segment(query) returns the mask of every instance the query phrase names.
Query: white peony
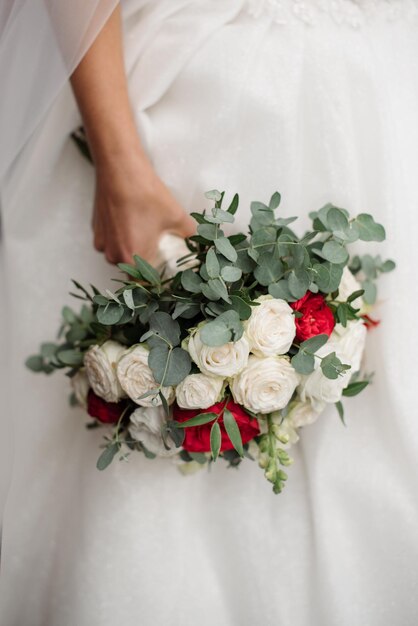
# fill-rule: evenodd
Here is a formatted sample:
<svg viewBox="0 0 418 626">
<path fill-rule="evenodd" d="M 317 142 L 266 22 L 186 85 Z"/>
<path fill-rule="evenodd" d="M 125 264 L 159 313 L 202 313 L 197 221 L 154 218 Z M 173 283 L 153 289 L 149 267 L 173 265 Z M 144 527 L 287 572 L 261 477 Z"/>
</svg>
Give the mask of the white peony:
<svg viewBox="0 0 418 626">
<path fill-rule="evenodd" d="M 301 402 L 297 401 L 292 404 L 287 417 L 290 421 L 294 428 L 299 428 L 314 423 L 326 407 L 326 402 L 320 402 L 316 403 L 316 409 L 310 401 Z"/>
<path fill-rule="evenodd" d="M 337 347 L 338 351 L 341 354 L 343 361 L 351 365 L 351 373 L 359 371 L 364 351 L 367 334 L 367 329 L 362 320 L 352 320 L 348 322 L 346 328 L 340 324 L 336 325 L 332 334 L 331 339 Z"/>
<path fill-rule="evenodd" d="M 169 457 L 178 453 L 181 448 L 177 448 L 171 438 L 167 438 L 166 442 L 170 449 L 166 449 L 162 436 L 162 427 L 166 420 L 162 407 L 156 407 L 141 407 L 137 409 L 131 414 L 129 430 L 131 437 L 137 441 L 141 442 L 148 451 L 160 457 Z"/>
<path fill-rule="evenodd" d="M 138 344 L 129 349 L 120 359 L 117 368 L 117 375 L 122 388 L 131 399 L 139 405 L 145 407 L 158 406 L 162 404 L 161 399 L 158 395 L 152 395 L 139 399 L 145 393 L 159 387 L 148 364 L 149 351 L 143 344 Z M 172 387 L 162 387 L 162 392 L 169 404 L 174 400 L 174 391 Z"/>
<path fill-rule="evenodd" d="M 85 408 L 87 407 L 87 398 L 90 387 L 89 378 L 88 380 L 87 374 L 84 368 L 80 368 L 76 373 L 71 379 L 71 385 L 76 399 L 79 405 Z"/>
<path fill-rule="evenodd" d="M 125 351 L 124 347 L 115 341 L 109 340 L 100 346 L 96 345 L 92 346 L 87 352 L 84 357 L 84 364 L 90 385 L 96 395 L 108 402 L 118 402 L 124 395 L 116 374 L 117 363 L 120 357 Z"/>
<path fill-rule="evenodd" d="M 311 403 L 314 411 L 322 412 L 324 403 L 328 404 L 335 403 L 341 400 L 343 390 L 349 383 L 352 373 L 351 369 L 345 371 L 335 379 L 329 379 L 324 375 L 320 366 L 320 359 L 315 357 L 315 370 L 307 376 L 303 376 L 301 383 L 298 389 L 301 401 Z M 338 341 L 333 333 L 327 343 L 316 352 L 317 357 L 324 357 L 335 351 L 337 357 L 345 364 L 350 364 L 344 359 L 344 355 L 339 351 Z"/>
<path fill-rule="evenodd" d="M 343 270 L 341 281 L 338 289 L 339 293 L 336 299 L 337 302 L 345 302 L 349 296 L 353 293 L 362 289 L 361 285 L 356 278 L 352 273 L 346 265 Z M 366 307 L 363 298 L 360 296 L 351 303 L 354 308 L 359 309 L 361 314 L 366 312 Z"/>
<path fill-rule="evenodd" d="M 299 377 L 287 358 L 283 357 L 268 357 L 262 358 L 252 355 L 249 359 L 248 364 L 242 372 L 232 381 L 231 389 L 234 400 L 252 412 L 265 414 L 282 409 L 288 404 L 299 381 Z"/>
<path fill-rule="evenodd" d="M 190 336 L 187 346 L 190 356 L 199 368 L 202 373 L 209 376 L 228 377 L 236 376 L 247 364 L 250 350 L 247 339 L 243 336 L 237 341 L 228 343 L 218 347 L 207 346 L 200 340 L 200 331 L 198 330 Z"/>
<path fill-rule="evenodd" d="M 201 373 L 188 375 L 176 388 L 176 397 L 178 405 L 182 408 L 189 409 L 206 409 L 219 401 L 223 389 L 224 379 L 206 375 Z"/>
<path fill-rule="evenodd" d="M 292 344 L 296 331 L 295 321 L 293 311 L 287 302 L 281 299 L 276 299 L 271 296 L 267 295 L 258 298 L 254 301 L 261 303 L 258 306 L 254 306 L 250 317 L 245 326 L 245 333 L 249 343 L 251 352 L 258 356 L 273 356 L 286 354 Z"/>
</svg>

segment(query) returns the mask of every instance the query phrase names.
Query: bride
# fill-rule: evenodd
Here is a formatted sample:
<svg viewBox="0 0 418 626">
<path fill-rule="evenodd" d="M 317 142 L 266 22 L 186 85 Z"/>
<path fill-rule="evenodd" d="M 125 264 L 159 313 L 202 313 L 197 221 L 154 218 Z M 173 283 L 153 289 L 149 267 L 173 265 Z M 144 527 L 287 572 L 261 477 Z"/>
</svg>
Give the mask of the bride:
<svg viewBox="0 0 418 626">
<path fill-rule="evenodd" d="M 5 25 L 0 31 L 0 69 L 20 83 L 18 94 L 3 89 L 0 126 L 2 139 L 2 336 L 2 417 L 1 492 L 4 503 L 0 587 L 0 621 L 3 626 L 147 626 L 265 624 L 269 626 L 413 626 L 418 612 L 418 454 L 415 378 L 416 317 L 418 118 L 418 4 L 417 0 L 128 0 L 115 7 L 114 1 L 78 3 L 48 2 L 49 16 L 57 28 L 55 55 L 17 54 L 18 38 L 28 33 L 40 48 L 45 31 L 35 28 L 43 2 L 6 4 L 0 13 Z M 105 288 L 117 273 L 107 262 L 129 261 L 135 251 L 153 261 L 162 233 L 193 234 L 193 222 L 187 213 L 203 208 L 203 191 L 214 188 L 241 194 L 242 208 L 237 227 L 247 224 L 250 200 L 266 200 L 276 188 L 283 194 L 283 216 L 298 214 L 303 218 L 329 200 L 354 212 L 368 211 L 387 227 L 388 239 L 378 252 L 396 258 L 398 269 L 383 279 L 377 315 L 383 322 L 368 335 L 367 370 L 377 372 L 368 391 L 346 403 L 347 430 L 332 410 L 306 431 L 293 453 L 294 461 L 284 493 L 275 497 L 258 469 L 248 461 L 236 471 L 216 463 L 211 472 L 182 477 L 170 464 L 133 455 L 127 464 L 115 462 L 102 474 L 94 467 L 102 433 L 85 430 L 82 412 L 66 407 L 65 380 L 42 380 L 24 371 L 23 360 L 54 329 L 72 277 Z M 84 53 L 75 60 L 70 37 L 62 37 L 82 13 L 98 18 L 78 48 Z M 79 154 L 68 134 L 83 121 L 94 162 L 94 170 Z M 58 58 L 70 59 L 59 71 L 70 73 L 74 99 L 67 85 L 55 99 L 61 80 L 49 81 Z M 28 70 L 43 58 L 42 72 L 35 75 Z"/>
</svg>

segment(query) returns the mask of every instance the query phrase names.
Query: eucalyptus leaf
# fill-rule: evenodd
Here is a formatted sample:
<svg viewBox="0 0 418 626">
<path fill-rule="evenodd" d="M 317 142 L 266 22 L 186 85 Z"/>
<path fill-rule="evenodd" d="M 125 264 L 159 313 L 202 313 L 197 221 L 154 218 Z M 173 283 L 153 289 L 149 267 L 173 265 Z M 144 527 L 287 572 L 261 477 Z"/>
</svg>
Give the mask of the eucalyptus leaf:
<svg viewBox="0 0 418 626">
<path fill-rule="evenodd" d="M 314 371 L 315 367 L 315 360 L 313 355 L 305 353 L 302 349 L 291 358 L 291 363 L 294 369 L 300 374 L 305 375 L 309 375 Z"/>
<path fill-rule="evenodd" d="M 179 323 L 175 320 L 167 313 L 160 311 L 158 311 L 151 316 L 149 322 L 150 329 L 156 335 L 167 341 L 172 346 L 177 346 L 180 341 L 180 328 Z"/>
<path fill-rule="evenodd" d="M 226 237 L 220 237 L 214 241 L 215 246 L 219 253 L 226 257 L 229 261 L 234 262 L 237 260 L 237 253 L 235 249 Z"/>
<path fill-rule="evenodd" d="M 83 355 L 80 351 L 72 349 L 57 350 L 56 356 L 57 360 L 63 364 L 69 366 L 75 366 L 82 365 L 83 361 Z"/>
<path fill-rule="evenodd" d="M 220 266 L 215 250 L 212 248 L 210 248 L 207 253 L 206 258 L 206 270 L 209 277 L 213 279 L 219 277 L 220 271 Z"/>
<path fill-rule="evenodd" d="M 189 355 L 186 351 L 179 347 L 170 350 L 167 345 L 160 344 L 152 347 L 149 354 L 148 360 L 148 364 L 153 374 L 155 381 L 163 386 L 168 386 L 177 385 L 189 374 L 191 367 L 191 360 Z"/>
<path fill-rule="evenodd" d="M 297 299 L 302 298 L 306 293 L 309 287 L 310 283 L 310 277 L 307 271 L 302 269 L 292 270 L 288 277 L 288 284 L 289 290 L 293 296 Z"/>
<path fill-rule="evenodd" d="M 326 260 L 333 264 L 343 264 L 347 262 L 349 255 L 347 250 L 344 245 L 334 240 L 330 240 L 325 243 L 322 249 L 322 254 Z"/>
<path fill-rule="evenodd" d="M 213 224 L 202 224 L 198 226 L 197 231 L 200 236 L 209 241 L 213 241 L 217 238 L 219 230 L 217 225 Z"/>
<path fill-rule="evenodd" d="M 25 362 L 26 367 L 32 371 L 35 372 L 42 372 L 44 369 L 44 362 L 42 356 L 38 355 L 34 355 L 29 357 L 28 357 Z"/>
<path fill-rule="evenodd" d="M 258 267 L 255 268 L 254 272 L 254 276 L 259 283 L 264 286 L 268 286 L 272 283 L 276 283 L 284 274 L 284 267 L 282 262 L 274 257 L 273 253 L 266 253 L 261 255 L 258 261 Z"/>
<path fill-rule="evenodd" d="M 237 281 L 241 278 L 242 274 L 242 270 L 240 268 L 232 266 L 226 266 L 222 268 L 221 275 L 223 279 L 227 282 L 233 282 Z"/>
<path fill-rule="evenodd" d="M 236 193 L 233 198 L 229 207 L 228 208 L 228 212 L 232 214 L 233 215 L 235 215 L 239 205 L 239 195 Z"/>
<path fill-rule="evenodd" d="M 293 302 L 297 300 L 291 293 L 289 287 L 287 279 L 283 279 L 275 283 L 270 284 L 268 288 L 269 294 L 278 299 L 282 299 L 288 302 Z"/>
<path fill-rule="evenodd" d="M 219 191 L 215 189 L 213 190 L 211 190 L 204 193 L 204 196 L 208 199 L 216 201 L 220 201 L 222 198 L 222 193 Z"/>
<path fill-rule="evenodd" d="M 201 293 L 201 280 L 199 276 L 196 272 L 191 269 L 188 269 L 181 273 L 181 283 L 184 289 L 192 293 Z"/>
<path fill-rule="evenodd" d="M 117 324 L 122 317 L 124 312 L 124 308 L 122 304 L 118 304 L 113 301 L 108 301 L 105 306 L 99 306 L 96 313 L 97 319 L 101 324 L 109 326 Z"/>
<path fill-rule="evenodd" d="M 354 222 L 358 228 L 359 234 L 359 238 L 364 241 L 375 241 L 380 242 L 385 239 L 385 230 L 383 226 L 375 222 L 373 217 L 368 214 L 359 214 Z"/>
<path fill-rule="evenodd" d="M 317 352 L 318 350 L 326 344 L 330 337 L 324 333 L 322 334 L 316 335 L 304 341 L 300 345 L 301 349 L 313 353 Z"/>
<path fill-rule="evenodd" d="M 269 206 L 270 209 L 275 210 L 280 205 L 281 199 L 281 195 L 278 191 L 274 192 L 270 199 Z"/>
</svg>

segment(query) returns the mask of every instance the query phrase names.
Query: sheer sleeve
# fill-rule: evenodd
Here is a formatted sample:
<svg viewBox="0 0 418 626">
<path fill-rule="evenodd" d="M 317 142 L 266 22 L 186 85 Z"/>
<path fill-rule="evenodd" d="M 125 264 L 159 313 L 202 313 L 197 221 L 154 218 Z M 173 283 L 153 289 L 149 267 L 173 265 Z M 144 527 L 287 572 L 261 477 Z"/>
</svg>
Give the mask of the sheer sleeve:
<svg viewBox="0 0 418 626">
<path fill-rule="evenodd" d="M 0 88 L 1 92 L 0 105 L 0 181 L 12 162 L 45 114 L 72 72 L 118 3 L 118 0 L 37 0 L 3 0 L 0 6 Z"/>
</svg>

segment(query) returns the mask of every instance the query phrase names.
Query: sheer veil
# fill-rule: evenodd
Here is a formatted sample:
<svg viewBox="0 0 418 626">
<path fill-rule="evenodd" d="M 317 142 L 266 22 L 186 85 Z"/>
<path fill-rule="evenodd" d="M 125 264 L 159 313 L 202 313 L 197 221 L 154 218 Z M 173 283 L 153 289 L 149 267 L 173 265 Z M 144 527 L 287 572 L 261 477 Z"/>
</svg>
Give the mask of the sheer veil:
<svg viewBox="0 0 418 626">
<path fill-rule="evenodd" d="M 119 0 L 4 0 L 0 5 L 0 87 L 1 91 L 0 106 L 0 181 L 12 162 L 40 122 L 72 72 L 102 27 L 117 4 Z"/>
</svg>

